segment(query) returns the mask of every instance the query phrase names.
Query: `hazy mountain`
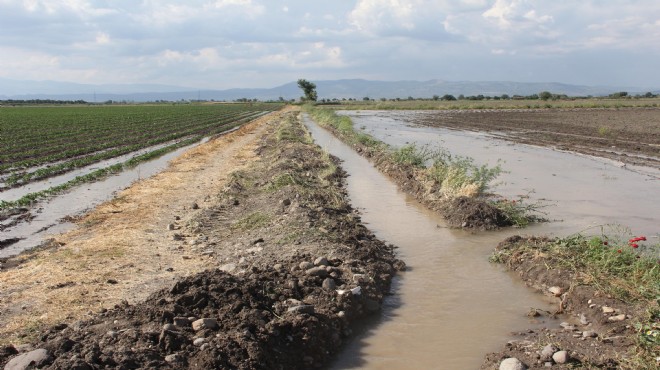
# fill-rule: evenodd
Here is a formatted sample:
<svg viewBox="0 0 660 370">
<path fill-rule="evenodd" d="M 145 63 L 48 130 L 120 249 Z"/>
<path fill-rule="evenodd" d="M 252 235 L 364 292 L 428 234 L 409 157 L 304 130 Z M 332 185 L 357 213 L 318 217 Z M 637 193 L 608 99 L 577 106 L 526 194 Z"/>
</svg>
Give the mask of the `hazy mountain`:
<svg viewBox="0 0 660 370">
<path fill-rule="evenodd" d="M 161 100 L 171 101 L 200 99 L 204 100 L 229 101 L 243 98 L 260 100 L 297 99 L 303 94 L 294 81 L 274 88 L 262 88 L 215 90 L 199 90 L 185 87 L 161 85 L 92 85 L 46 81 L 24 81 L 0 79 L 0 99 L 35 99 L 80 100 L 102 102 L 109 100 L 139 102 Z M 601 96 L 620 91 L 627 91 L 631 93 L 643 93 L 647 91 L 658 90 L 632 87 L 583 86 L 558 83 L 527 83 L 504 81 L 446 81 L 440 80 L 418 81 L 373 81 L 358 79 L 314 81 L 320 99 L 347 98 L 361 99 L 368 96 L 373 99 L 388 98 L 430 98 L 434 95 L 441 96 L 447 94 L 468 96 L 473 95 L 498 96 L 503 94 L 514 95 L 529 95 L 545 91 L 572 96 Z"/>
</svg>

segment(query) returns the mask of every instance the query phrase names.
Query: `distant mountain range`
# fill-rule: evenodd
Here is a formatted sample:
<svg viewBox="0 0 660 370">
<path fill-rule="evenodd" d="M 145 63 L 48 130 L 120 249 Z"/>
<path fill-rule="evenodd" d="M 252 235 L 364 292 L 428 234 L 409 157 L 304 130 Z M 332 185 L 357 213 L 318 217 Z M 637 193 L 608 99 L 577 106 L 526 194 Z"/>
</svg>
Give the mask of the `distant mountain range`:
<svg viewBox="0 0 660 370">
<path fill-rule="evenodd" d="M 94 85 L 47 81 L 23 81 L 0 78 L 0 100 L 9 99 L 19 100 L 24 99 L 83 100 L 90 102 L 121 101 L 141 102 L 163 100 L 167 101 L 200 100 L 230 101 L 240 99 L 277 100 L 281 97 L 286 100 L 299 98 L 302 94 L 295 81 L 274 88 L 241 88 L 222 90 L 201 90 L 189 87 L 148 84 L 122 85 Z M 436 95 L 441 96 L 447 94 L 468 96 L 472 95 L 499 96 L 503 94 L 514 95 L 530 95 L 545 91 L 572 96 L 602 96 L 621 91 L 626 91 L 633 94 L 647 92 L 660 93 L 660 89 L 632 87 L 586 86 L 557 83 L 528 83 L 504 81 L 446 81 L 440 80 L 418 81 L 375 81 L 359 79 L 312 81 L 316 84 L 319 99 L 349 98 L 360 99 L 367 97 L 374 99 L 387 98 L 430 98 Z"/>
</svg>

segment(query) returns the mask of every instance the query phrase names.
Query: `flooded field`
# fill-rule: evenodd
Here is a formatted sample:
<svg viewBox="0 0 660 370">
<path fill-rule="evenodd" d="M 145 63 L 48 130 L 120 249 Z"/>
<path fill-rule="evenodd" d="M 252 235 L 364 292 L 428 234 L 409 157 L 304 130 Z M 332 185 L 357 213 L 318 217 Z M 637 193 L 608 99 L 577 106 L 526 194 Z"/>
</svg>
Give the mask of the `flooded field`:
<svg viewBox="0 0 660 370">
<path fill-rule="evenodd" d="M 427 145 L 431 148 L 441 147 L 456 155 L 472 157 L 479 164 L 500 165 L 505 172 L 499 178 L 499 184 L 492 191 L 507 197 L 530 195 L 530 202 L 541 201 L 548 206 L 542 209 L 553 222 L 532 227 L 525 232 L 532 234 L 566 235 L 587 230 L 592 233 L 599 233 L 602 226 L 607 233 L 629 227 L 633 234 L 658 236 L 660 221 L 657 211 L 660 205 L 660 169 L 647 167 L 632 168 L 614 160 L 578 154 L 558 149 L 523 144 L 500 139 L 488 133 L 422 126 L 415 123 L 436 113 L 413 112 L 345 111 L 353 120 L 356 127 L 393 146 L 400 146 L 408 144 Z"/>
<path fill-rule="evenodd" d="M 348 186 L 352 203 L 362 211 L 363 219 L 377 236 L 400 247 L 399 255 L 411 268 L 394 285 L 394 295 L 387 300 L 383 317 L 350 345 L 344 356 L 334 365 L 335 369 L 358 368 L 388 369 L 431 368 L 475 369 L 479 367 L 485 353 L 496 350 L 509 339 L 510 333 L 539 325 L 554 326 L 558 323 L 530 321 L 526 314 L 530 307 L 545 309 L 548 302 L 498 267 L 486 261 L 495 245 L 508 236 L 522 231 L 516 229 L 479 233 L 447 229 L 440 218 L 422 208 L 413 200 L 396 190 L 396 186 L 379 173 L 364 159 L 319 127 L 306 121 L 317 143 L 343 160 L 342 165 L 349 174 Z M 622 232 L 628 225 L 633 232 L 657 238 L 659 221 L 657 211 L 660 190 L 653 168 L 641 173 L 628 170 L 616 162 L 539 147 L 512 143 L 484 134 L 418 126 L 412 123 L 415 112 L 368 112 L 342 112 L 352 118 L 356 127 L 393 146 L 415 143 L 421 145 L 442 146 L 454 154 L 473 157 L 477 163 L 500 164 L 506 171 L 495 191 L 507 197 L 530 195 L 530 202 L 543 201 L 550 222 L 534 225 L 522 232 L 526 234 L 562 236 L 584 231 L 596 234 Z"/>
</svg>

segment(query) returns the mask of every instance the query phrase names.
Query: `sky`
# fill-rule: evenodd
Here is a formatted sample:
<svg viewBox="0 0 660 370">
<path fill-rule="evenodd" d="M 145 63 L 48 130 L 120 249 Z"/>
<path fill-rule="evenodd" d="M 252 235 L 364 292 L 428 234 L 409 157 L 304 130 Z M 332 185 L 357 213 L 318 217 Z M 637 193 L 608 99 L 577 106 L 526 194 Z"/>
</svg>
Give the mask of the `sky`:
<svg viewBox="0 0 660 370">
<path fill-rule="evenodd" d="M 303 78 L 313 81 L 357 78 L 388 81 L 413 80 L 551 82 L 600 86 L 660 87 L 660 1 L 656 0 L 460 0 L 455 1 L 383 0 L 342 0 L 326 1 L 294 0 L 0 0 L 0 77 L 23 80 L 47 80 L 94 84 L 161 84 L 210 89 L 223 89 L 239 87 L 273 87 Z"/>
</svg>

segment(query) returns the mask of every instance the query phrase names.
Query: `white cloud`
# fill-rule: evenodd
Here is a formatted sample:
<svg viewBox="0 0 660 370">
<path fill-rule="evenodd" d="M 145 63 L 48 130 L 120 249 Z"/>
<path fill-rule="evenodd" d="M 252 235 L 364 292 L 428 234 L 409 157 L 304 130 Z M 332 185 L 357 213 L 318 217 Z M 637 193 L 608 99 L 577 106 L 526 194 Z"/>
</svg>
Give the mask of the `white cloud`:
<svg viewBox="0 0 660 370">
<path fill-rule="evenodd" d="M 542 60 L 562 60 L 562 65 L 579 65 L 578 60 L 592 62 L 606 56 L 620 61 L 626 57 L 647 60 L 660 60 L 660 3 L 655 0 L 585 0 L 578 2 L 567 0 L 356 0 L 337 2 L 310 2 L 306 0 L 121 0 L 103 1 L 80 0 L 0 0 L 0 74 L 39 79 L 67 79 L 82 82 L 155 82 L 188 85 L 193 81 L 207 87 L 227 87 L 233 81 L 254 86 L 267 86 L 295 79 L 302 71 L 310 78 L 365 77 L 385 79 L 474 78 L 488 72 L 496 79 L 503 79 L 502 71 L 535 70 Z M 549 76 L 548 64 L 534 75 Z M 657 76 L 656 68 L 644 71 L 645 76 Z M 483 68 L 498 63 L 506 68 Z"/>
</svg>

